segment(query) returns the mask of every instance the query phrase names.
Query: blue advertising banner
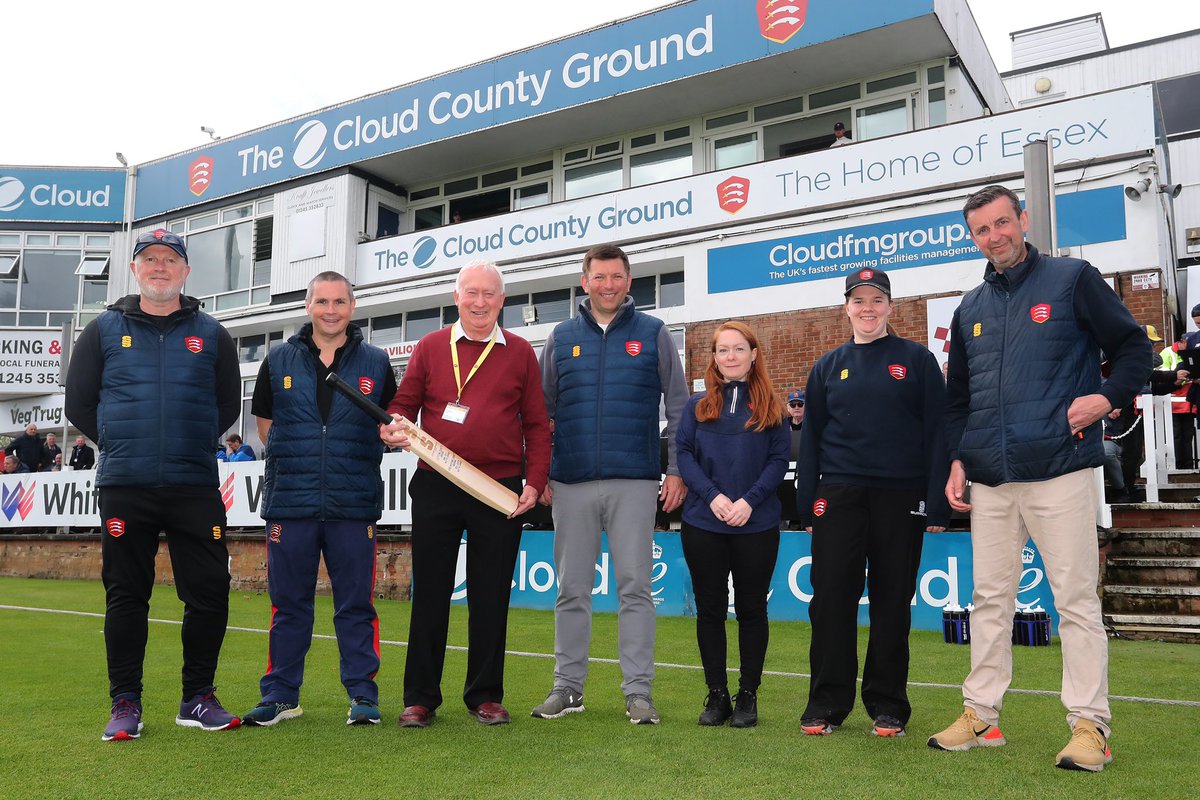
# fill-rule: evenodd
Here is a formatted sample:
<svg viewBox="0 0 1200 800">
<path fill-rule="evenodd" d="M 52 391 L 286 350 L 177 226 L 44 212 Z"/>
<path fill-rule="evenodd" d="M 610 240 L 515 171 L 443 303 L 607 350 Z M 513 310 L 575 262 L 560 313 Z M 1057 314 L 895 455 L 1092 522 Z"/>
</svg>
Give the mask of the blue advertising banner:
<svg viewBox="0 0 1200 800">
<path fill-rule="evenodd" d="M 942 609 L 950 603 L 964 607 L 971 602 L 973 561 L 969 533 L 957 532 L 925 535 L 916 591 L 912 603 L 912 628 L 942 631 Z M 811 536 L 802 532 L 783 532 L 768 601 L 770 619 L 807 621 L 812 589 L 809 577 L 811 562 Z M 554 605 L 557 589 L 553 555 L 553 531 L 526 531 L 523 536 L 513 579 L 511 602 L 514 607 L 550 610 Z M 695 616 L 694 595 L 678 532 L 654 532 L 652 579 L 653 599 L 661 616 Z M 1054 632 L 1058 630 L 1058 619 L 1040 555 L 1030 541 L 1021 554 L 1022 570 L 1016 604 L 1022 608 L 1040 606 L 1048 612 Z M 597 562 L 592 606 L 596 611 L 617 612 L 618 602 L 614 575 L 606 541 Z M 460 548 L 453 601 L 465 605 L 466 589 L 465 540 Z M 859 609 L 859 625 L 869 624 L 866 591 Z M 729 614 L 733 616 L 733 592 L 731 587 Z"/>
<path fill-rule="evenodd" d="M 728 67 L 933 13 L 934 0 L 865 0 L 855 3 L 797 0 L 782 4 L 744 0 L 695 0 L 401 87 L 139 167 L 135 217 L 139 218 L 452 137 Z"/>
<path fill-rule="evenodd" d="M 126 175 L 123 169 L 89 169 L 0 166 L 0 221 L 121 223 L 124 215 Z"/>
<path fill-rule="evenodd" d="M 708 251 L 708 290 L 710 294 L 844 276 L 854 270 L 866 267 L 889 270 L 919 267 L 982 258 L 969 235 L 961 213 L 956 211 L 751 243 L 713 248 Z M 1126 239 L 1125 200 L 1122 188 L 1115 186 L 1057 196 L 1056 205 L 1060 246 L 1065 247 Z"/>
</svg>

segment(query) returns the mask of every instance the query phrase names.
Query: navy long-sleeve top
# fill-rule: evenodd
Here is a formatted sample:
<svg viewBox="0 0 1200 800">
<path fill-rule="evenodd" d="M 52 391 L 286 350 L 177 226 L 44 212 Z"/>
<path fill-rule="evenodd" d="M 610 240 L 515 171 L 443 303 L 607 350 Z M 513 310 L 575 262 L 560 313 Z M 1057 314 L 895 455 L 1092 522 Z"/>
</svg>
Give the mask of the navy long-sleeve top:
<svg viewBox="0 0 1200 800">
<path fill-rule="evenodd" d="M 749 390 L 746 382 L 734 381 L 722 386 L 721 417 L 709 422 L 697 422 L 696 407 L 705 393 L 694 394 L 689 400 L 681 416 L 676 436 L 679 473 L 688 488 L 682 513 L 683 521 L 706 531 L 731 534 L 754 533 L 779 528 L 782 508 L 776 491 L 789 466 L 790 430 L 782 422 L 761 432 L 745 426 L 753 412 L 749 404 Z M 744 499 L 753 511 L 744 526 L 730 527 L 713 515 L 710 502 L 721 493 L 733 501 Z"/>
<path fill-rule="evenodd" d="M 935 358 L 924 346 L 891 334 L 863 345 L 851 340 L 820 358 L 811 370 L 806 387 L 806 413 L 797 465 L 798 509 L 803 525 L 811 524 L 812 505 L 818 484 L 845 484 L 885 489 L 925 489 L 927 526 L 945 526 L 949 520 L 949 506 L 944 493 L 950 465 L 944 435 L 945 383 Z"/>
</svg>

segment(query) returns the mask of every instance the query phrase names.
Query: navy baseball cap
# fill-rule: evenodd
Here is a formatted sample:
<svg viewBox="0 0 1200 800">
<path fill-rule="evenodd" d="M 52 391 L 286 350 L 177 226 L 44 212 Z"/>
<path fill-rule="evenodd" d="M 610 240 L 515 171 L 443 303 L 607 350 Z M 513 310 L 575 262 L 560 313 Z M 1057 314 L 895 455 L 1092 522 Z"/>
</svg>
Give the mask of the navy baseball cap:
<svg viewBox="0 0 1200 800">
<path fill-rule="evenodd" d="M 795 403 L 804 404 L 805 400 L 805 392 L 802 390 L 793 390 L 788 394 L 787 401 L 788 405 L 791 405 Z"/>
<path fill-rule="evenodd" d="M 843 123 L 839 121 L 834 124 L 833 129 L 836 130 L 844 130 L 845 128 L 844 124 Z"/>
<path fill-rule="evenodd" d="M 133 259 L 148 247 L 155 245 L 166 246 L 175 251 L 186 263 L 188 259 L 185 241 L 182 237 L 167 230 L 159 228 L 143 234 L 138 237 L 133 248 Z"/>
<path fill-rule="evenodd" d="M 1191 316 L 1195 317 L 1200 315 L 1200 304 L 1198 304 L 1191 309 Z"/>
<path fill-rule="evenodd" d="M 891 295 L 890 279 L 884 271 L 871 268 L 864 268 L 849 274 L 846 279 L 845 296 L 849 296 L 854 289 L 864 285 L 875 287 L 886 294 L 890 299 Z"/>
</svg>

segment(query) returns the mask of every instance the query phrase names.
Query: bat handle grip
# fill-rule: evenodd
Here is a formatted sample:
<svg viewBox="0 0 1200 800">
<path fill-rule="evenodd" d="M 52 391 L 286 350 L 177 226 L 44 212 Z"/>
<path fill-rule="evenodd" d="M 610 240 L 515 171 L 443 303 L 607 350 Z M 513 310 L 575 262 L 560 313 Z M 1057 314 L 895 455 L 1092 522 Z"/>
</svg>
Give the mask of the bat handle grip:
<svg viewBox="0 0 1200 800">
<path fill-rule="evenodd" d="M 391 415 L 370 400 L 358 390 L 339 377 L 336 373 L 331 371 L 324 379 L 327 385 L 346 396 L 351 402 L 379 423 L 385 425 L 393 423 Z"/>
</svg>

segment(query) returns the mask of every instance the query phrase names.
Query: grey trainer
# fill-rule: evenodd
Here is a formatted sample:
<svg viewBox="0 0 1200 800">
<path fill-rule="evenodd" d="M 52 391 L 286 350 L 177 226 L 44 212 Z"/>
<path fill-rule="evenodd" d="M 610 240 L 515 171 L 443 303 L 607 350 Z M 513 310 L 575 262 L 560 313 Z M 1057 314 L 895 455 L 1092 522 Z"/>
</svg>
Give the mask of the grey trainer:
<svg viewBox="0 0 1200 800">
<path fill-rule="evenodd" d="M 632 724 L 656 724 L 660 723 L 660 717 L 650 697 L 643 694 L 633 694 L 626 697 L 627 714 Z"/>
<path fill-rule="evenodd" d="M 586 709 L 583 704 L 583 695 L 565 687 L 556 687 L 549 694 L 543 703 L 532 710 L 531 716 L 535 718 L 550 719 L 556 719 L 571 713 L 582 712 Z"/>
</svg>

